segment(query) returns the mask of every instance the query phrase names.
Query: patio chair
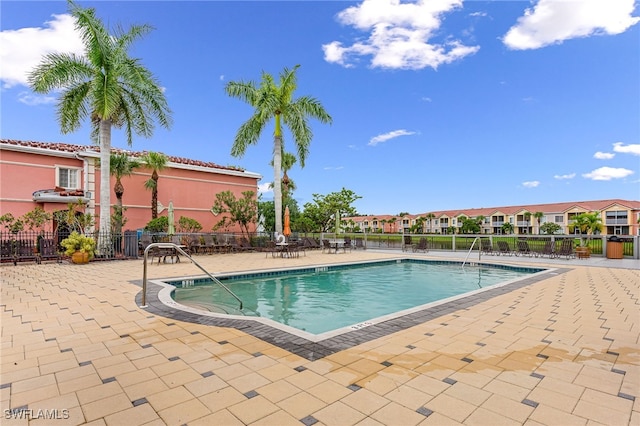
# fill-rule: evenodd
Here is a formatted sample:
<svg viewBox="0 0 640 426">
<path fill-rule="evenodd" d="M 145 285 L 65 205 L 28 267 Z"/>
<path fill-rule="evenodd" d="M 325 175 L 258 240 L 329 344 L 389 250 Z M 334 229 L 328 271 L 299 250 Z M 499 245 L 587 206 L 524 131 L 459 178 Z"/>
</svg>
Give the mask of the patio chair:
<svg viewBox="0 0 640 426">
<path fill-rule="evenodd" d="M 276 254 L 278 251 L 275 241 L 267 241 L 265 247 L 263 247 L 263 251 L 265 252 L 265 259 L 271 252 L 272 257 L 276 257 Z"/>
<path fill-rule="evenodd" d="M 407 235 L 406 234 L 403 238 L 403 242 L 402 251 L 408 251 L 412 246 L 412 237 Z"/>
<path fill-rule="evenodd" d="M 518 241 L 517 242 L 517 250 L 516 255 L 532 256 L 533 254 L 526 240 L 520 240 Z"/>
<path fill-rule="evenodd" d="M 59 264 L 61 261 L 61 256 L 57 249 L 56 243 L 54 239 L 47 239 L 43 238 L 39 240 L 39 254 L 40 262 L 50 260 L 56 260 Z"/>
<path fill-rule="evenodd" d="M 573 240 L 571 239 L 563 239 L 561 243 L 560 249 L 557 252 L 556 257 L 564 256 L 568 259 L 571 258 L 575 258 L 575 254 L 573 244 Z"/>
<path fill-rule="evenodd" d="M 425 253 L 428 252 L 428 245 L 427 238 L 425 237 L 421 237 L 418 243 L 419 244 L 415 244 L 412 246 L 412 250 L 415 254 L 415 252 L 421 251 Z"/>
<path fill-rule="evenodd" d="M 343 248 L 346 254 L 347 249 L 349 252 L 351 252 L 353 248 L 352 243 L 352 241 L 350 237 L 344 237 L 344 241 Z"/>
<path fill-rule="evenodd" d="M 330 253 L 332 249 L 330 241 L 327 239 L 323 239 L 322 242 L 322 251 L 324 254 L 325 250 L 329 252 Z"/>
<path fill-rule="evenodd" d="M 481 251 L 483 254 L 492 255 L 494 254 L 493 247 L 490 239 L 481 239 Z"/>
<path fill-rule="evenodd" d="M 508 255 L 510 256 L 514 254 L 508 242 L 504 241 L 498 241 L 497 243 L 498 245 L 499 255 Z"/>
<path fill-rule="evenodd" d="M 357 237 L 356 239 L 355 237 L 355 249 L 363 249 L 363 250 L 367 247 L 365 247 L 363 238 L 361 238 Z"/>
<path fill-rule="evenodd" d="M 216 250 L 216 241 L 214 240 L 214 236 L 210 234 L 205 234 L 203 237 L 203 244 L 201 244 L 201 247 L 204 253 L 211 254 L 215 252 Z"/>
</svg>

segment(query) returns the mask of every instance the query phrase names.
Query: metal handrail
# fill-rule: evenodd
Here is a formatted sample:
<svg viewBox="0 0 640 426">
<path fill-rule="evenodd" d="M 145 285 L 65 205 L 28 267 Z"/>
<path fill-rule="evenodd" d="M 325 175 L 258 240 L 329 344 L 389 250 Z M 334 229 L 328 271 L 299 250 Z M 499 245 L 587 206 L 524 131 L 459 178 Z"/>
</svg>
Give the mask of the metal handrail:
<svg viewBox="0 0 640 426">
<path fill-rule="evenodd" d="M 186 257 L 209 277 L 214 282 L 221 286 L 239 302 L 241 311 L 243 308 L 243 303 L 240 298 L 221 282 L 207 271 L 178 245 L 173 243 L 151 243 L 144 249 L 143 268 L 143 278 L 142 303 L 141 308 L 146 308 L 147 270 L 147 265 L 148 253 L 151 248 L 159 247 L 160 248 L 169 248 L 177 250 L 178 252 Z"/>
<path fill-rule="evenodd" d="M 465 264 L 472 251 L 475 244 L 479 239 L 481 237 L 476 237 L 471 245 L 471 246 L 464 261 L 463 262 L 462 266 L 463 268 Z M 481 259 L 481 251 L 479 248 L 479 262 Z"/>
</svg>

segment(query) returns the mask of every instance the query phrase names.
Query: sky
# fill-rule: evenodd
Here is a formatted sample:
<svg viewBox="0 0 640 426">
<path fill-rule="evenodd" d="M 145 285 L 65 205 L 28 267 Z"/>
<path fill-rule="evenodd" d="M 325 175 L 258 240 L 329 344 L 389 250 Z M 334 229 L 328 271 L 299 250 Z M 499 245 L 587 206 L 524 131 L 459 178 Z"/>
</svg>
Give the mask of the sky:
<svg viewBox="0 0 640 426">
<path fill-rule="evenodd" d="M 228 81 L 260 81 L 263 71 L 277 78 L 283 69 L 299 65 L 295 97 L 314 96 L 332 117 L 332 125 L 310 120 L 313 137 L 304 169 L 297 164 L 288 172 L 298 189 L 293 193 L 300 206 L 313 201 L 313 194 L 325 195 L 346 188 L 361 197 L 354 204 L 360 214 L 421 214 L 431 211 L 608 199 L 640 200 L 640 2 L 633 0 L 536 0 L 530 1 L 396 0 L 367 0 L 359 1 L 77 1 L 81 7 L 92 7 L 111 31 L 134 24 L 150 24 L 154 29 L 128 51 L 152 72 L 163 89 L 172 112 L 173 126 L 168 130 L 158 126 L 151 138 L 135 137 L 130 148 L 122 131 L 113 129 L 112 146 L 137 151 L 151 151 L 239 167 L 262 175 L 259 185 L 264 200 L 271 199 L 273 126 L 266 128 L 257 144 L 249 147 L 241 158 L 230 156 L 236 131 L 254 112 L 249 105 L 224 93 Z M 47 52 L 83 52 L 65 1 L 1 1 L 0 6 L 0 138 L 91 145 L 89 123 L 73 133 L 62 134 L 56 118 L 57 92 L 39 96 L 29 89 L 26 76 Z M 284 135 L 285 151 L 295 152 L 294 140 L 288 132 Z"/>
</svg>

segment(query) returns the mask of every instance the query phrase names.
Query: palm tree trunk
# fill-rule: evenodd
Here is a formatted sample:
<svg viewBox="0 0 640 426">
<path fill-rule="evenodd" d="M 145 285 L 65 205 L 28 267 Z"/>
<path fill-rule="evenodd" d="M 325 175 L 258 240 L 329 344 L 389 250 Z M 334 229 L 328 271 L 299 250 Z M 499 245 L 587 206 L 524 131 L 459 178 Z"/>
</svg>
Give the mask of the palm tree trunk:
<svg viewBox="0 0 640 426">
<path fill-rule="evenodd" d="M 111 140 L 111 121 L 107 120 L 101 120 L 99 124 L 100 163 L 101 164 L 100 179 L 100 198 L 99 221 L 99 237 L 97 247 L 99 251 L 104 254 L 109 253 L 110 218 L 110 162 Z"/>
<path fill-rule="evenodd" d="M 274 147 L 274 157 L 273 161 L 274 167 L 274 182 L 273 186 L 274 194 L 275 218 L 275 231 L 280 234 L 283 232 L 282 215 L 282 201 L 281 174 L 282 152 L 282 136 L 278 134 L 275 136 Z"/>
<path fill-rule="evenodd" d="M 151 210 L 152 214 L 152 219 L 156 219 L 158 216 L 158 198 L 157 185 L 159 176 L 158 175 L 155 169 L 152 174 L 152 179 L 154 183 L 152 190 Z"/>
</svg>

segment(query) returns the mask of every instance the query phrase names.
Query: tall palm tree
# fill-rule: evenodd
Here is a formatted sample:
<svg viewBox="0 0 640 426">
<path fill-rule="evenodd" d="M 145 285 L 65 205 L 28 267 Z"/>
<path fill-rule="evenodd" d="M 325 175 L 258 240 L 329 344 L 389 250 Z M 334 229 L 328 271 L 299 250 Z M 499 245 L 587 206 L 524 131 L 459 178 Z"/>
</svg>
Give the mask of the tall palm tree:
<svg viewBox="0 0 640 426">
<path fill-rule="evenodd" d="M 115 224 L 115 228 L 118 232 L 122 232 L 122 210 L 123 204 L 122 200 L 124 192 L 124 186 L 122 185 L 121 178 L 126 176 L 130 176 L 136 168 L 140 167 L 140 163 L 134 159 L 130 159 L 126 153 L 120 152 L 122 153 L 112 153 L 110 156 L 110 175 L 115 177 L 114 191 L 116 195 L 119 215 L 115 216 L 119 218 L 119 223 Z"/>
<path fill-rule="evenodd" d="M 429 232 L 433 231 L 432 230 L 432 223 L 434 218 L 436 217 L 434 213 L 429 213 L 425 215 L 425 219 L 428 220 L 429 224 Z"/>
<path fill-rule="evenodd" d="M 282 154 L 284 146 L 283 137 L 283 127 L 288 128 L 293 137 L 301 167 L 304 167 L 310 144 L 313 135 L 309 123 L 309 117 L 314 118 L 323 123 L 331 123 L 332 119 L 318 100 L 305 95 L 294 100 L 293 95 L 297 87 L 296 72 L 300 65 L 296 65 L 293 69 L 284 68 L 280 75 L 279 85 L 275 82 L 273 76 L 263 71 L 259 87 L 255 82 L 231 81 L 225 87 L 226 93 L 230 96 L 244 101 L 254 108 L 253 114 L 246 122 L 242 124 L 235 137 L 231 152 L 233 156 L 239 157 L 243 156 L 248 146 L 257 143 L 263 130 L 271 120 L 275 119 L 273 158 L 274 180 L 275 231 L 282 233 L 282 191 L 281 180 Z"/>
<path fill-rule="evenodd" d="M 84 44 L 84 55 L 52 53 L 45 55 L 42 61 L 29 75 L 29 84 L 35 92 L 44 94 L 59 89 L 63 90 L 57 106 L 57 113 L 62 133 L 69 133 L 78 129 L 84 119 L 90 118 L 92 126 L 92 138 L 98 142 L 100 147 L 100 160 L 105 172 L 101 173 L 100 184 L 100 201 L 99 224 L 100 234 L 106 242 L 110 229 L 110 174 L 106 171 L 110 170 L 111 129 L 124 127 L 128 144 L 132 144 L 133 133 L 149 138 L 153 132 L 155 119 L 164 127 L 169 128 L 171 124 L 170 110 L 162 90 L 152 73 L 135 58 L 130 58 L 127 52 L 133 42 L 150 32 L 151 27 L 147 25 L 132 25 L 126 33 L 119 28 L 114 35 L 110 34 L 101 20 L 97 18 L 93 8 L 82 8 L 69 1 L 70 14 L 75 18 L 75 26 Z"/>
<path fill-rule="evenodd" d="M 166 168 L 168 161 L 168 157 L 162 153 L 152 152 L 148 152 L 141 157 L 141 161 L 145 163 L 146 167 L 152 170 L 151 178 L 145 182 L 145 188 L 152 192 L 151 207 L 152 219 L 156 219 L 158 216 L 158 188 L 159 172 Z"/>
<path fill-rule="evenodd" d="M 544 216 L 544 213 L 539 211 L 538 211 L 533 214 L 533 215 L 536 219 L 538 227 L 538 234 L 540 234 L 540 230 L 541 220 Z"/>
<path fill-rule="evenodd" d="M 288 172 L 293 166 L 297 161 L 295 155 L 291 153 L 283 152 L 281 157 L 282 175 L 281 183 L 282 185 L 282 192 L 283 204 L 287 204 L 287 199 L 290 198 L 292 192 L 297 188 L 295 182 L 288 177 Z M 268 186 L 273 189 L 273 182 Z M 273 166 L 273 159 L 270 163 L 271 166 Z"/>
</svg>

